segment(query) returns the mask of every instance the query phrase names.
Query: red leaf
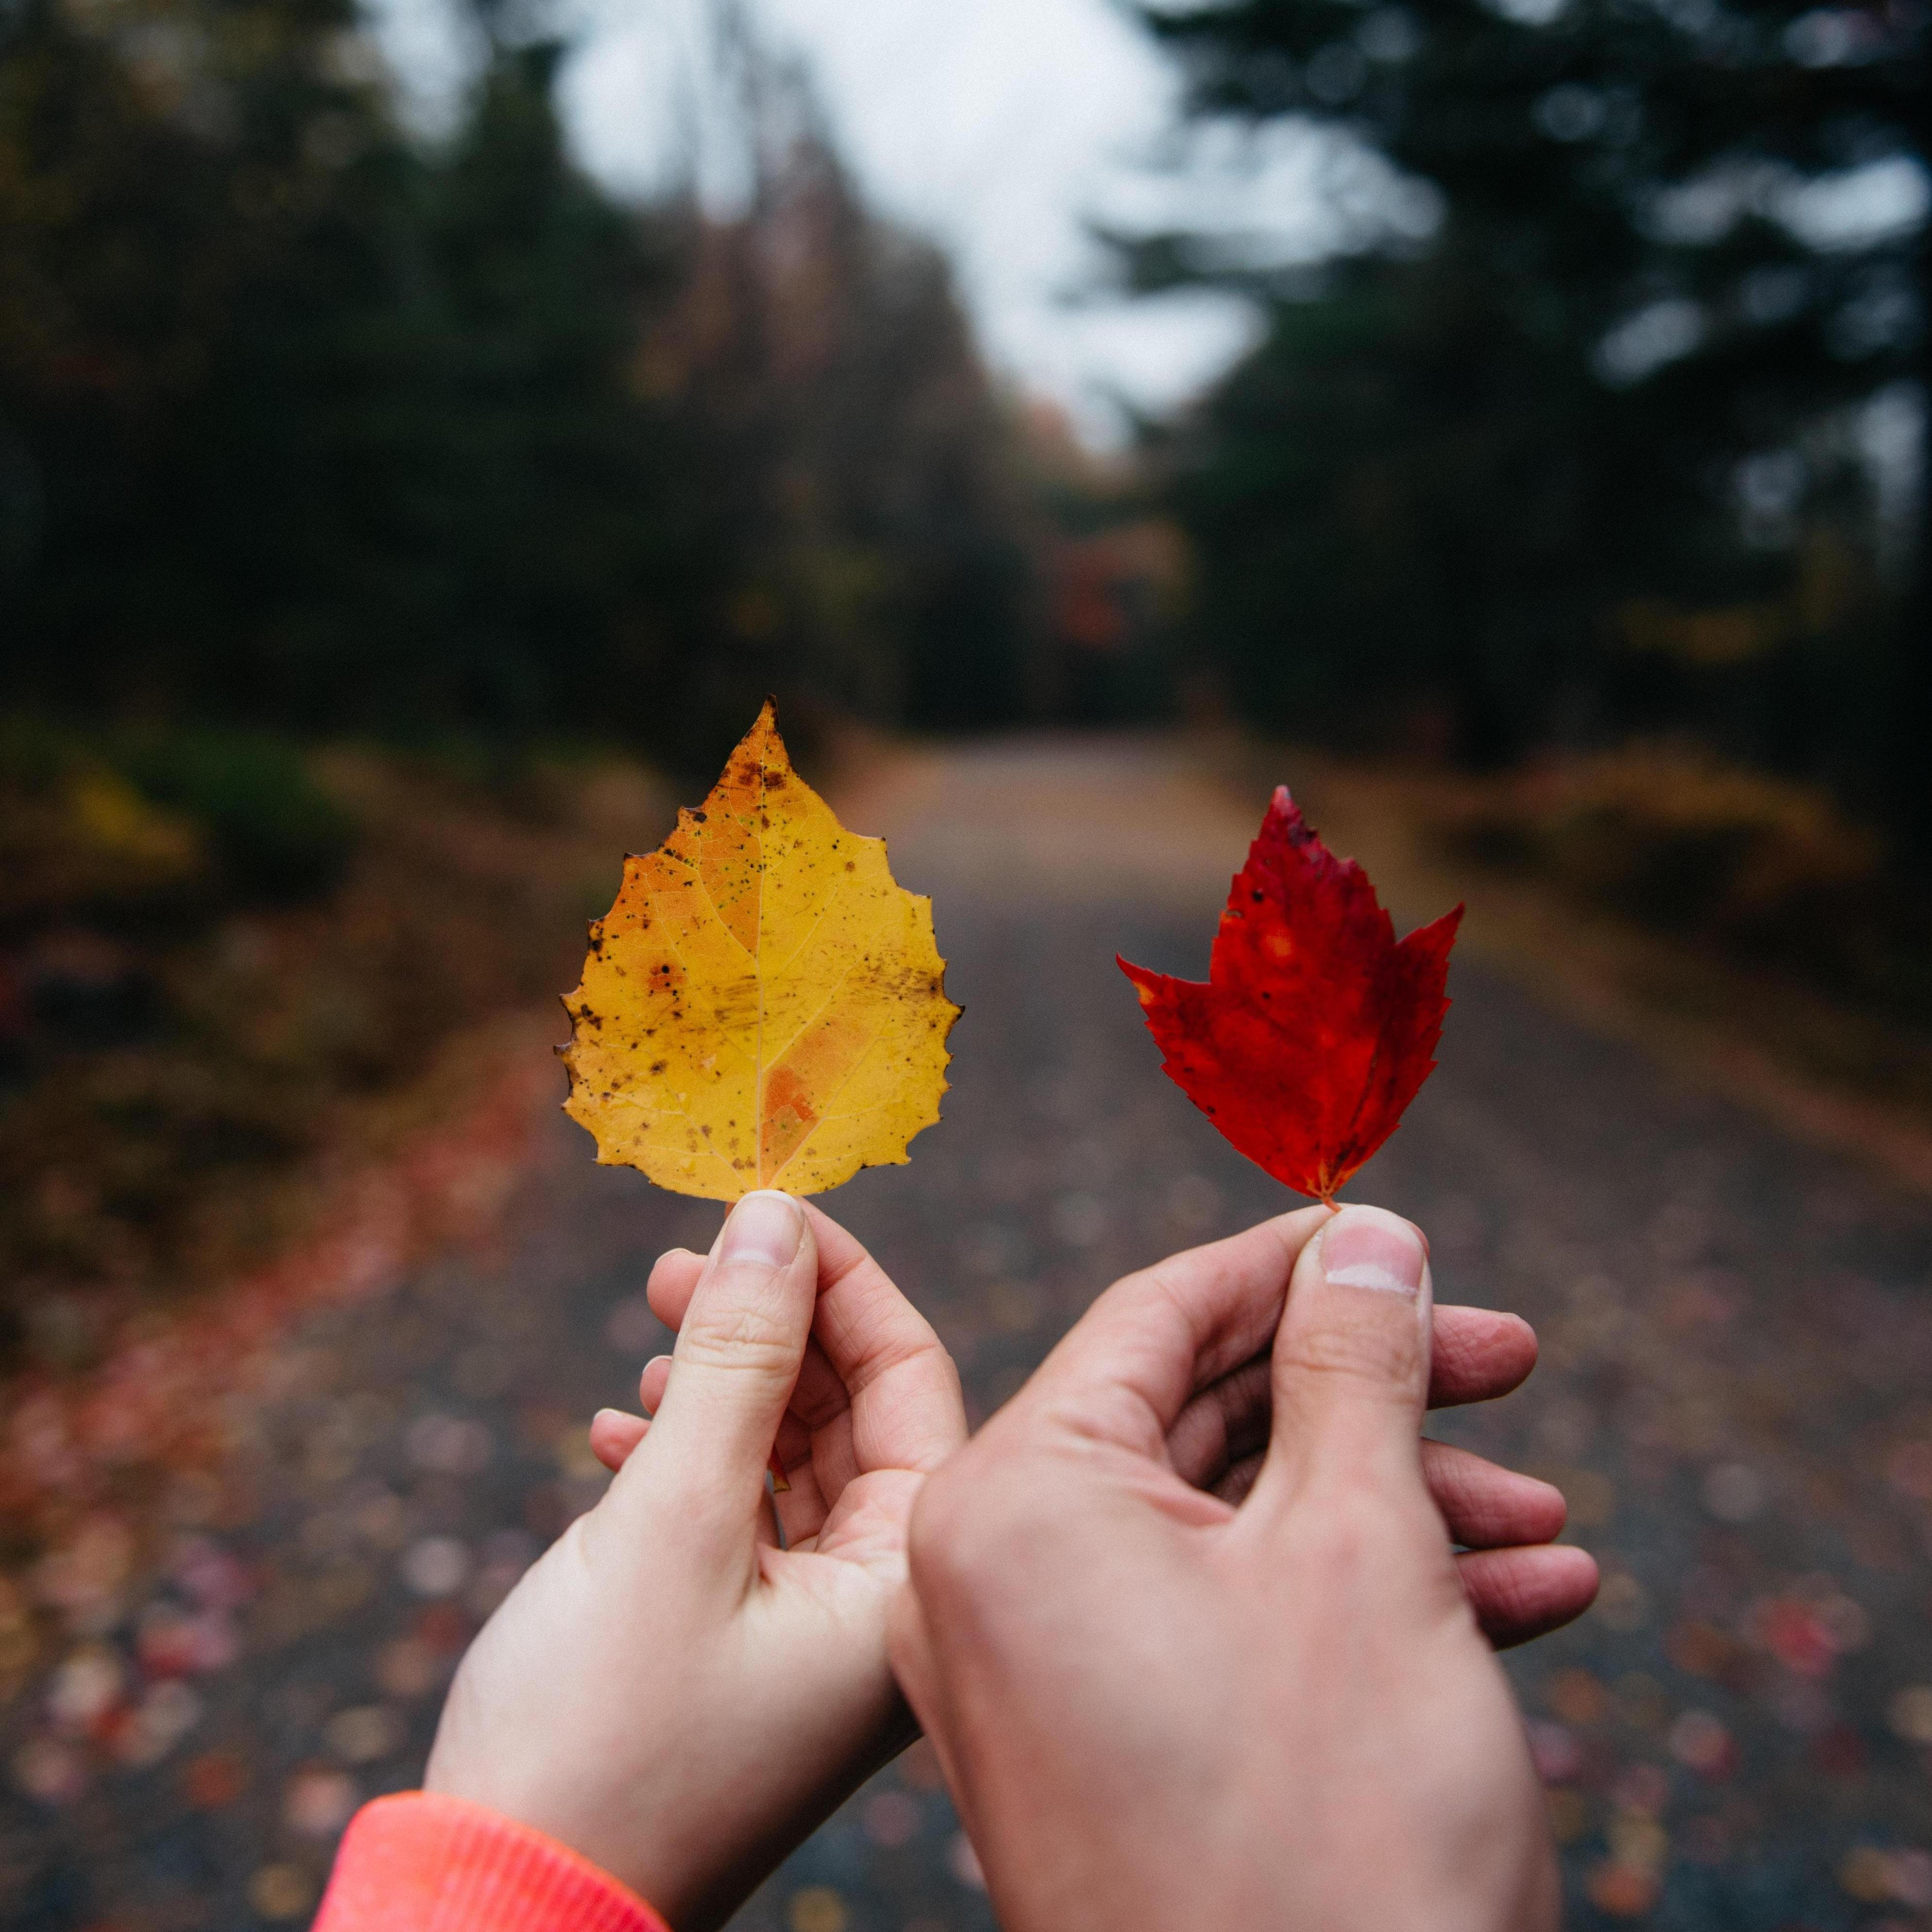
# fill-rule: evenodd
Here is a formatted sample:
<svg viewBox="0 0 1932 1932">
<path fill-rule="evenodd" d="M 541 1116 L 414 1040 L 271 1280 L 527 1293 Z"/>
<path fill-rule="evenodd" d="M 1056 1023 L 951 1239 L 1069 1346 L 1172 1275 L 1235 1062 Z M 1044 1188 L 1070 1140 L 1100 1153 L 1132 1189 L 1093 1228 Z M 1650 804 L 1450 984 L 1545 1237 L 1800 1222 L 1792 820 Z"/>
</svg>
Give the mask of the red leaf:
<svg viewBox="0 0 1932 1932">
<path fill-rule="evenodd" d="M 1448 1003 L 1444 993 L 1448 955 L 1462 914 L 1462 906 L 1398 942 L 1367 877 L 1353 860 L 1337 860 L 1306 824 L 1285 787 L 1277 789 L 1244 868 L 1234 880 L 1214 944 L 1208 982 L 1181 981 L 1118 961 L 1135 986 L 1149 1028 L 1166 1055 L 1164 1069 L 1237 1148 L 1292 1188 L 1326 1202 L 1387 1138 L 1431 1070 Z"/>
</svg>

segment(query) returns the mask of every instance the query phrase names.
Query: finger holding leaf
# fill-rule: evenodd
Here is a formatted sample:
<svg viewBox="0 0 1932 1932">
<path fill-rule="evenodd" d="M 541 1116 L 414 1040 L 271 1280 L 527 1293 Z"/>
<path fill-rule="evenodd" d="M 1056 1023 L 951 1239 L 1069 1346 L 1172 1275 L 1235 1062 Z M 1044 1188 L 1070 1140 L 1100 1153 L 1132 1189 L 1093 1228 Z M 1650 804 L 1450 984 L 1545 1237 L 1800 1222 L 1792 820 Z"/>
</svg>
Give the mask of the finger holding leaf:
<svg viewBox="0 0 1932 1932">
<path fill-rule="evenodd" d="M 802 1204 L 817 1236 L 820 1270 L 814 1326 L 776 1442 L 790 1486 L 776 1498 L 776 1514 L 788 1548 L 837 1552 L 838 1522 L 830 1540 L 821 1533 L 857 1481 L 888 1471 L 929 1472 L 958 1444 L 963 1410 L 956 1368 L 930 1324 L 906 1301 L 875 1260 L 848 1231 L 811 1203 Z M 661 1257 L 650 1279 L 652 1310 L 674 1332 L 680 1329 L 706 1264 L 706 1257 L 677 1249 Z M 645 1418 L 605 1409 L 592 1421 L 592 1446 L 608 1468 L 620 1468 L 650 1426 Z M 648 1414 L 661 1403 L 674 1358 L 655 1357 L 640 1376 L 640 1402 Z"/>
<path fill-rule="evenodd" d="M 709 1255 L 669 1254 L 652 1273 L 651 1305 L 678 1334 L 674 1353 L 646 1366 L 640 1391 L 651 1420 L 604 1411 L 592 1426 L 594 1448 L 618 1472 L 604 1496 L 528 1573 L 466 1657 L 438 1732 L 428 1783 L 540 1827 L 630 1883 L 686 1932 L 721 1923 L 776 1861 L 915 1732 L 884 1656 L 886 1615 L 904 1575 L 907 1526 L 918 1487 L 966 1434 L 958 1374 L 932 1329 L 850 1234 L 797 1196 L 837 1185 L 866 1165 L 904 1162 L 909 1139 L 937 1119 L 955 1006 L 946 998 L 928 904 L 892 881 L 882 842 L 850 834 L 791 770 L 768 704 L 702 808 L 687 812 L 659 851 L 628 860 L 617 902 L 596 926 L 572 1013 L 569 1112 L 596 1136 L 599 1161 L 635 1165 L 660 1186 L 732 1204 Z"/>
</svg>

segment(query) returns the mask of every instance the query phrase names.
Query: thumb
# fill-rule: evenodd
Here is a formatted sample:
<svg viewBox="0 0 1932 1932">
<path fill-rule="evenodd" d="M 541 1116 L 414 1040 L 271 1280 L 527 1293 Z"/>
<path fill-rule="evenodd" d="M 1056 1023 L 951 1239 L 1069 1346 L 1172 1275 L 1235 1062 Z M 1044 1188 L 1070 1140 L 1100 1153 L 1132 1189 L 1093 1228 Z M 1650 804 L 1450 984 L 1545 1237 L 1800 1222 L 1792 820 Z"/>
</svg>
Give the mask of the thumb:
<svg viewBox="0 0 1932 1932">
<path fill-rule="evenodd" d="M 1336 1212 L 1298 1256 L 1273 1353 L 1274 1426 L 1268 1454 L 1252 1499 L 1265 1510 L 1313 1484 L 1336 1476 L 1420 1484 L 1419 1438 L 1430 1376 L 1432 1289 L 1426 1252 L 1419 1232 L 1402 1218 L 1378 1208 L 1351 1205 Z"/>
<path fill-rule="evenodd" d="M 676 1509 L 711 1518 L 756 1516 L 772 1444 L 796 1383 L 814 1316 L 818 1254 L 808 1220 L 793 1197 L 772 1190 L 749 1192 L 733 1206 L 700 1277 L 678 1332 L 667 1386 L 644 1442 L 613 1484 L 614 1495 L 629 1477 L 633 1488 L 674 1498 Z"/>
</svg>

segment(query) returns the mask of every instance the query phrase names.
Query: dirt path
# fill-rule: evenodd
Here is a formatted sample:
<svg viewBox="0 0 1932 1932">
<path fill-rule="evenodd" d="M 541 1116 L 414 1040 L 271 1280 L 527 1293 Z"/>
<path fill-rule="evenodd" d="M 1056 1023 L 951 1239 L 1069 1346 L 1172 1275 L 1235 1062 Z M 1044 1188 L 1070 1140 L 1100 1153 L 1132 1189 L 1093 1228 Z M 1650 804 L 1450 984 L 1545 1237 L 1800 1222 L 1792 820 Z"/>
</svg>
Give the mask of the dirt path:
<svg viewBox="0 0 1932 1932">
<path fill-rule="evenodd" d="M 1555 1476 L 1611 1580 L 1597 1613 L 1514 1660 L 1566 1852 L 1574 1924 L 1826 1932 L 1932 1924 L 1932 1208 L 1702 1093 L 1674 1088 L 1634 1049 L 1590 1034 L 1486 970 L 1460 969 L 1441 1070 L 1390 1148 L 1351 1192 L 1414 1214 L 1432 1233 L 1442 1294 L 1520 1309 L 1544 1334 L 1545 1364 L 1524 1396 L 1442 1432 Z M 716 1213 L 590 1164 L 582 1137 L 559 1117 L 543 1128 L 509 1216 L 488 1244 L 414 1274 L 380 1300 L 310 1316 L 275 1349 L 262 1391 L 226 1418 L 235 1448 L 215 1478 L 184 1475 L 167 1500 L 178 1540 L 159 1581 L 129 1582 L 124 1527 L 106 1510 L 81 1520 L 26 1606 L 0 1604 L 0 1670 L 29 1630 L 50 1648 L 0 1717 L 0 1922 L 157 1932 L 302 1922 L 348 1810 L 416 1776 L 441 1684 L 476 1622 L 545 1540 L 598 1491 L 581 1425 L 597 1403 L 620 1400 L 660 1337 L 638 1295 L 651 1257 L 670 1243 L 707 1240 Z M 962 1021 L 946 1117 L 906 1167 L 861 1177 L 835 1204 L 944 1328 L 982 1414 L 1006 1396 L 1102 1284 L 1129 1265 L 1274 1210 L 1281 1199 L 1166 1083 L 1112 956 L 1198 974 L 1221 896 L 1260 809 L 1172 746 L 1046 740 L 891 758 L 840 802 L 856 830 L 887 831 L 901 879 L 933 895 Z M 929 1760 L 915 1752 L 845 1808 L 746 1911 L 746 1932 L 965 1932 L 992 1919 Z"/>
</svg>

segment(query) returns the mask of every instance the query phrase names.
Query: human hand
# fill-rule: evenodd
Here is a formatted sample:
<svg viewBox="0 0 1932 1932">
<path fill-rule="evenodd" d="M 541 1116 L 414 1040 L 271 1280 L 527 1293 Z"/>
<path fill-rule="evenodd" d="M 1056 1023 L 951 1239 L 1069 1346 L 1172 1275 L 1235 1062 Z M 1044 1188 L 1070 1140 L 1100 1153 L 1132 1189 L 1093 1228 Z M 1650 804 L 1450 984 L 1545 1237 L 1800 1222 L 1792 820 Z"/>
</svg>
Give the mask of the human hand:
<svg viewBox="0 0 1932 1932">
<path fill-rule="evenodd" d="M 646 1366 L 640 1390 L 652 1420 L 603 1412 L 592 1426 L 593 1446 L 619 1470 L 606 1496 L 547 1552 L 494 1614 L 463 1661 L 440 1724 L 424 1784 L 537 1827 L 630 1885 L 682 1932 L 717 1926 L 791 1847 L 916 1732 L 885 1661 L 885 1621 L 904 1573 L 905 1529 L 920 1483 L 964 1438 L 958 1375 L 932 1330 L 851 1236 L 810 1204 L 765 1191 L 736 1204 L 709 1258 L 673 1250 L 652 1270 L 651 1306 L 678 1334 L 675 1353 Z M 791 1484 L 772 1504 L 763 1480 L 774 1440 Z"/>
<path fill-rule="evenodd" d="M 1425 1245 L 1409 1225 L 1378 1210 L 1309 1208 L 1126 1278 L 1103 1295 L 1022 1392 L 926 1486 L 913 1518 L 910 1584 L 894 1607 L 892 1663 L 941 1760 L 1006 1932 L 1264 1926 L 1319 1932 L 1494 1932 L 1554 1927 L 1559 1906 L 1554 1855 L 1519 1717 L 1483 1628 L 1506 1640 L 1552 1627 L 1586 1608 L 1597 1585 L 1591 1558 L 1546 1542 L 1562 1526 L 1562 1500 L 1544 1484 L 1418 1444 L 1431 1372 L 1431 1299 Z M 1520 1380 L 1470 1366 L 1513 1348 L 1508 1330 L 1439 1311 L 1438 1382 Z M 1268 1346 L 1265 1397 L 1250 1364 Z M 1496 1546 L 1458 1558 L 1451 1541 Z"/>
</svg>

